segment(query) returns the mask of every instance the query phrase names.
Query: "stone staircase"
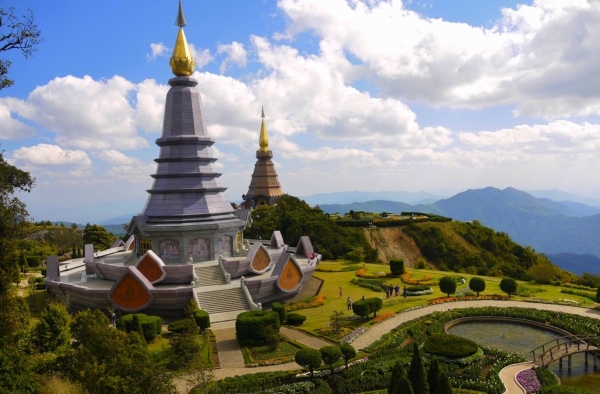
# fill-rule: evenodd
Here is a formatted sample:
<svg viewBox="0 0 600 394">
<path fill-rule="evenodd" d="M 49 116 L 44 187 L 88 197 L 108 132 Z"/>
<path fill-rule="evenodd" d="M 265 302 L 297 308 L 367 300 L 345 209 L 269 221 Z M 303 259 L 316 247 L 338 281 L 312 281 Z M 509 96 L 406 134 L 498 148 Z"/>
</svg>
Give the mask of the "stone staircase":
<svg viewBox="0 0 600 394">
<path fill-rule="evenodd" d="M 198 278 L 196 282 L 196 287 L 201 286 L 206 286 L 221 285 L 226 283 L 224 276 L 219 265 L 214 265 L 212 266 L 204 266 L 195 268 L 195 273 Z"/>
<path fill-rule="evenodd" d="M 234 288 L 208 291 L 204 292 L 198 292 L 198 299 L 201 309 L 205 310 L 211 315 L 219 313 L 232 312 L 237 311 L 250 310 L 250 308 L 243 292 L 241 288 L 236 287 Z"/>
</svg>

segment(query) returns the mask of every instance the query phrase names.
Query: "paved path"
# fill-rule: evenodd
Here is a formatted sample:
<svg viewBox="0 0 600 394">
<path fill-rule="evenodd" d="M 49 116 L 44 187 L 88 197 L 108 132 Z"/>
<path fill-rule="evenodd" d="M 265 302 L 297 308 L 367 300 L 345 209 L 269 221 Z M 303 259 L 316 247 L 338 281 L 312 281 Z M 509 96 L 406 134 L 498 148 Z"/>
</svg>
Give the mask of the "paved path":
<svg viewBox="0 0 600 394">
<path fill-rule="evenodd" d="M 383 322 L 373 326 L 351 343 L 357 350 L 365 348 L 402 323 L 434 313 L 456 309 L 491 306 L 496 307 L 513 307 L 528 308 L 567 313 L 594 318 L 600 320 L 600 310 L 588 309 L 570 306 L 552 304 L 530 303 L 519 301 L 508 301 L 483 300 L 479 301 L 460 301 L 428 306 L 407 312 L 401 313 Z M 219 380 L 225 377 L 263 372 L 286 370 L 298 370 L 299 366 L 295 362 L 271 366 L 248 368 L 244 368 L 243 359 L 235 337 L 235 328 L 227 329 L 213 330 L 217 338 L 217 347 L 221 361 L 221 369 L 215 370 L 215 379 Z M 500 376 L 507 390 L 504 394 L 521 394 L 525 392 L 516 384 L 515 375 L 521 370 L 531 368 L 523 363 L 507 367 L 503 370 Z M 282 333 L 298 342 L 317 349 L 330 343 L 310 336 L 298 331 L 282 327 Z M 185 382 L 184 377 L 173 379 L 180 393 L 187 394 L 190 388 Z M 222 346 L 225 354 L 221 354 L 220 340 L 225 342 Z M 287 334 L 291 330 L 296 337 Z"/>
<path fill-rule="evenodd" d="M 537 364 L 530 362 L 525 362 L 523 363 L 515 364 L 508 366 L 504 368 L 500 371 L 499 376 L 504 385 L 506 390 L 504 394 L 525 394 L 526 390 L 523 389 L 521 385 L 517 383 L 516 379 L 516 375 L 523 370 L 530 369 Z"/>
</svg>

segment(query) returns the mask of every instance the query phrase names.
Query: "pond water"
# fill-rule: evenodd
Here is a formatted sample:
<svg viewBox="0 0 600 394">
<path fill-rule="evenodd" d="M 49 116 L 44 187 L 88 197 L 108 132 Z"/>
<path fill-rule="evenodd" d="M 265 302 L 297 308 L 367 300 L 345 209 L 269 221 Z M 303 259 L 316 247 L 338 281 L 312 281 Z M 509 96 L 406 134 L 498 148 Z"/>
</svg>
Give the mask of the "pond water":
<svg viewBox="0 0 600 394">
<path fill-rule="evenodd" d="M 530 326 L 515 323 L 499 322 L 467 322 L 455 326 L 449 329 L 448 333 L 470 339 L 484 346 L 497 348 L 523 355 L 527 360 L 532 360 L 531 350 L 551 340 L 563 336 L 553 332 Z M 572 366 L 570 375 L 567 370 L 567 359 L 563 359 L 563 367 L 561 371 L 558 361 L 550 364 L 549 368 L 559 376 L 563 385 L 574 387 L 583 388 L 594 394 L 600 394 L 600 372 L 594 373 L 592 356 L 588 356 L 589 365 L 586 370 L 584 354 L 572 355 Z"/>
</svg>

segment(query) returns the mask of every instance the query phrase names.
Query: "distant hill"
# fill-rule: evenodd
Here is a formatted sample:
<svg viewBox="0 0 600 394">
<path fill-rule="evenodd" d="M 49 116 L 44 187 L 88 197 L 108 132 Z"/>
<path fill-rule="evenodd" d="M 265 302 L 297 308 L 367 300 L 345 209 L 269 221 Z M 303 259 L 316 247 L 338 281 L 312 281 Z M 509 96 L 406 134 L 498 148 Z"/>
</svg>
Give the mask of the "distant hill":
<svg viewBox="0 0 600 394">
<path fill-rule="evenodd" d="M 388 212 L 415 211 L 432 213 L 463 221 L 477 220 L 484 225 L 508 234 L 515 242 L 533 247 L 538 251 L 548 254 L 570 253 L 579 254 L 588 254 L 600 257 L 600 214 L 597 209 L 578 202 L 566 201 L 557 202 L 546 198 L 537 198 L 525 192 L 512 188 L 500 189 L 490 187 L 482 189 L 468 190 L 430 204 L 418 204 L 412 205 L 386 201 L 371 201 L 352 204 L 338 205 L 323 204 L 319 207 L 328 213 L 347 213 L 350 209 L 371 212 Z"/>
<path fill-rule="evenodd" d="M 575 202 L 598 208 L 600 208 L 600 199 L 588 197 L 566 192 L 560 190 L 554 189 L 549 190 L 539 190 L 525 191 L 529 194 L 537 198 L 547 198 L 554 201 L 561 202 L 566 201 Z"/>
<path fill-rule="evenodd" d="M 425 192 L 384 191 L 376 192 L 351 191 L 339 192 L 319 194 L 298 197 L 313 206 L 315 205 L 332 204 L 347 204 L 377 200 L 385 200 L 395 202 L 402 202 L 408 204 L 428 204 L 445 197 Z"/>
<path fill-rule="evenodd" d="M 554 264 L 563 269 L 578 275 L 582 275 L 585 272 L 591 273 L 596 275 L 600 275 L 600 259 L 596 256 L 587 254 L 559 253 L 561 254 L 546 255 Z"/>
</svg>

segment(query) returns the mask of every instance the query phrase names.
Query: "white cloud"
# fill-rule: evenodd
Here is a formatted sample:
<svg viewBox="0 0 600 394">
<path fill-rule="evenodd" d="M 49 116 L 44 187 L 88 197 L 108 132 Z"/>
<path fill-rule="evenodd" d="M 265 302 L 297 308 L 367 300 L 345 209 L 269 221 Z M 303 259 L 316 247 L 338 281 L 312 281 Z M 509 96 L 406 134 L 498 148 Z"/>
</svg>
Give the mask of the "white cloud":
<svg viewBox="0 0 600 394">
<path fill-rule="evenodd" d="M 39 144 L 31 147 L 22 147 L 17 149 L 13 152 L 13 156 L 18 162 L 27 166 L 31 165 L 36 166 L 64 166 L 66 165 L 80 167 L 90 167 L 92 162 L 84 151 L 78 150 L 67 150 L 55 145 L 43 144 Z"/>
<path fill-rule="evenodd" d="M 166 56 L 169 50 L 170 49 L 161 42 L 159 43 L 151 43 L 150 45 L 151 49 L 151 53 L 146 55 L 146 57 L 148 61 L 152 61 L 156 59 L 158 57 Z"/>
<path fill-rule="evenodd" d="M 135 149 L 148 146 L 148 142 L 138 135 L 134 122 L 135 110 L 131 105 L 129 95 L 136 90 L 136 85 L 119 76 L 105 80 L 95 81 L 89 75 L 82 78 L 68 76 L 56 78 L 44 86 L 40 86 L 32 91 L 26 101 L 10 107 L 21 116 L 34 121 L 41 126 L 56 133 L 56 141 L 59 145 L 84 149 L 106 149 L 114 147 L 122 149 Z"/>
<path fill-rule="evenodd" d="M 138 165 L 121 165 L 113 167 L 106 172 L 106 176 L 117 179 L 124 180 L 129 182 L 142 183 L 147 183 L 150 178 L 150 175 L 156 173 L 156 164 L 142 164 Z"/>
<path fill-rule="evenodd" d="M 5 140 L 12 140 L 28 138 L 35 135 L 35 130 L 31 127 L 18 120 L 11 116 L 11 112 L 8 105 L 6 104 L 9 100 L 13 102 L 16 100 L 8 98 L 10 99 L 0 99 L 0 139 Z"/>
<path fill-rule="evenodd" d="M 98 153 L 98 157 L 102 160 L 108 163 L 116 165 L 128 165 L 139 164 L 140 160 L 127 156 L 121 152 L 114 150 L 110 149 L 108 150 L 103 150 Z"/>
<path fill-rule="evenodd" d="M 247 63 L 247 52 L 244 47 L 244 45 L 238 42 L 234 41 L 230 44 L 222 44 L 218 45 L 217 52 L 219 54 L 226 54 L 226 58 L 222 62 L 220 66 L 220 73 L 224 74 L 228 67 L 232 65 L 235 65 L 239 67 L 245 67 Z"/>
<path fill-rule="evenodd" d="M 520 5 L 515 9 L 502 9 L 502 17 L 493 28 L 487 29 L 436 19 L 429 19 L 405 8 L 400 0 L 356 1 L 334 0 L 324 2 L 317 0 L 281 0 L 278 4 L 291 20 L 285 33 L 276 38 L 291 38 L 305 31 L 314 33 L 320 40 L 320 46 L 336 47 L 358 59 L 359 67 L 343 70 L 344 78 L 365 78 L 378 86 L 384 95 L 422 101 L 429 104 L 456 107 L 480 108 L 501 104 L 516 105 L 515 114 L 549 118 L 600 113 L 600 45 L 600 10 L 597 0 L 580 0 L 567 2 L 562 0 L 535 0 L 532 5 Z"/>
<path fill-rule="evenodd" d="M 147 79 L 137 85 L 137 91 L 136 95 L 137 101 L 135 119 L 135 125 L 140 128 L 149 133 L 160 133 L 162 130 L 162 126 L 165 104 L 165 98 L 170 86 L 159 84 L 153 79 Z"/>
<path fill-rule="evenodd" d="M 192 56 L 194 59 L 197 71 L 201 69 L 213 60 L 213 56 L 211 54 L 209 49 L 205 49 L 201 50 L 195 47 L 192 43 L 188 43 Z"/>
</svg>

